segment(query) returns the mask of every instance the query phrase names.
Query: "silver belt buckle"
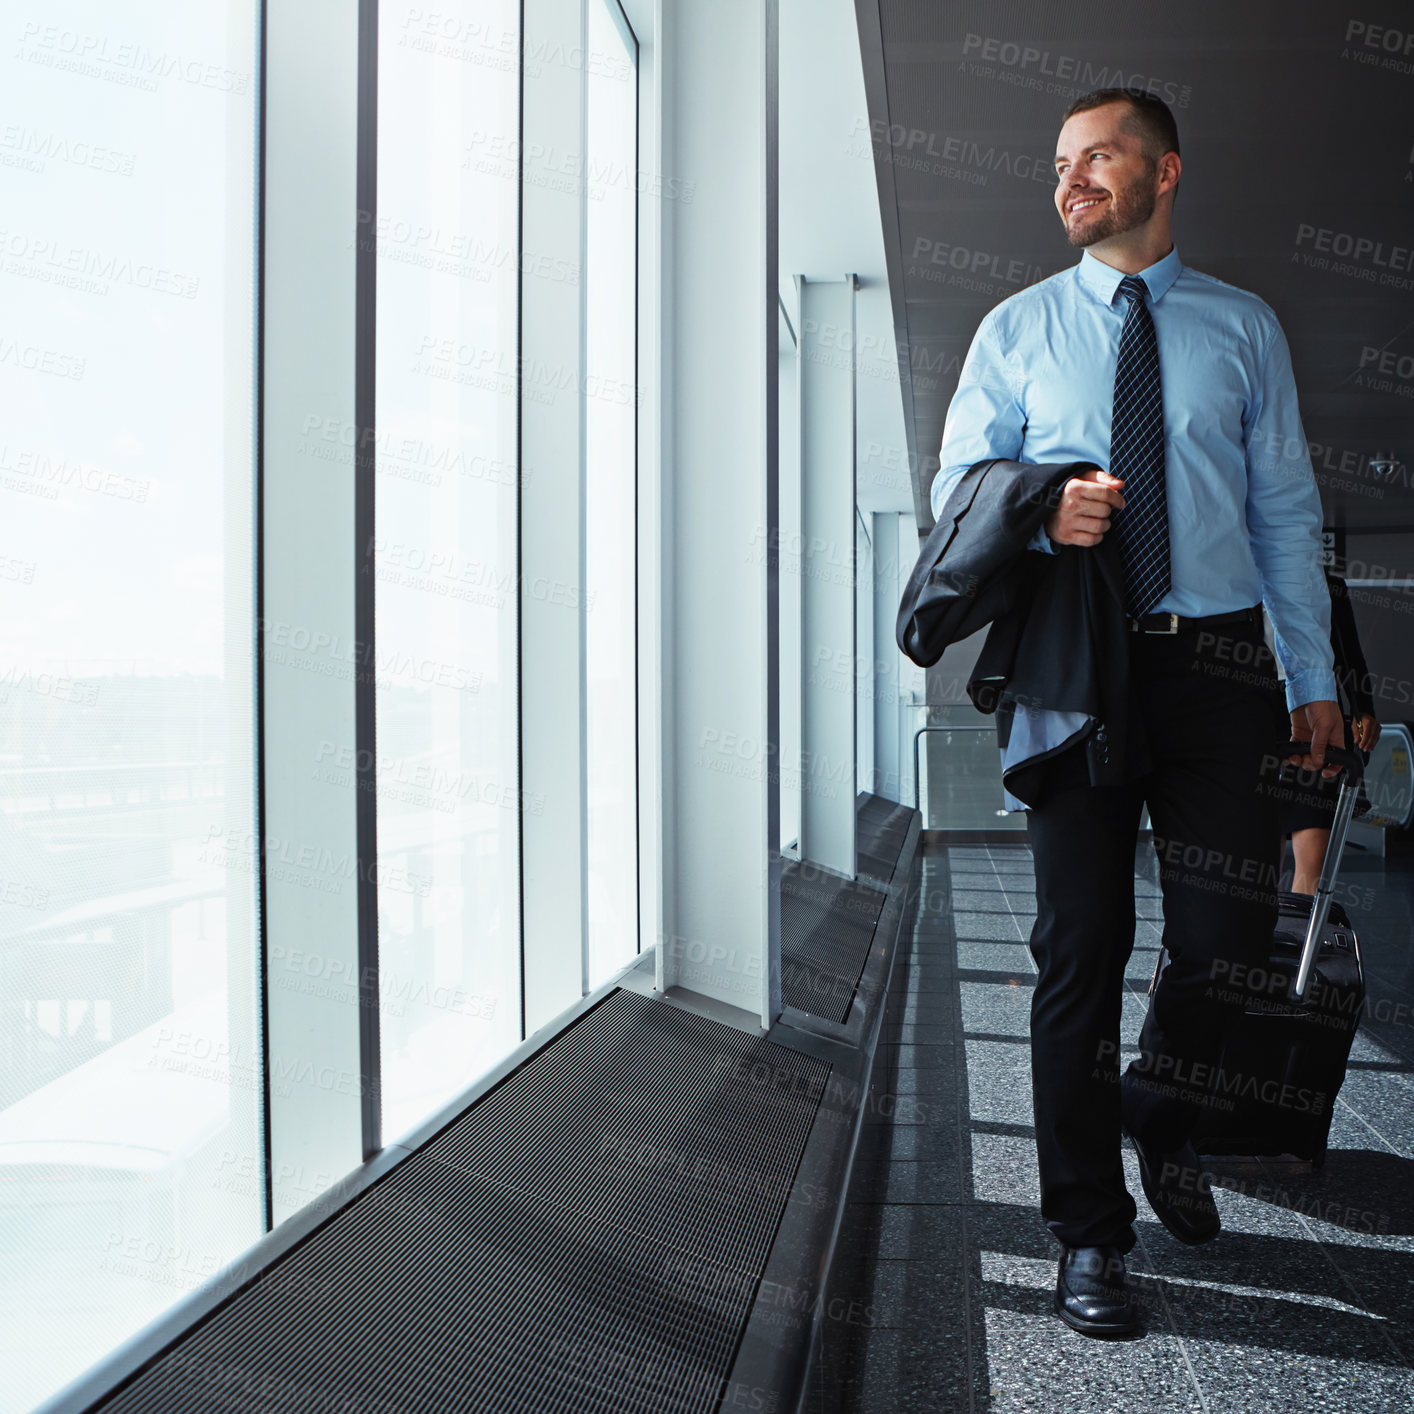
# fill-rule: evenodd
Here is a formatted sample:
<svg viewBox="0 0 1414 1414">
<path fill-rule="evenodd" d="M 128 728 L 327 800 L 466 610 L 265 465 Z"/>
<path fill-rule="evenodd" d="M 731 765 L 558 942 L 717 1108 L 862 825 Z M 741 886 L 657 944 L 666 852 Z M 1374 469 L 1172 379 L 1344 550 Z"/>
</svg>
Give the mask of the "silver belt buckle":
<svg viewBox="0 0 1414 1414">
<path fill-rule="evenodd" d="M 1144 628 L 1138 619 L 1131 620 L 1131 631 L 1153 634 L 1176 635 L 1179 630 L 1179 615 L 1170 611 L 1167 616 L 1169 621 L 1168 628 Z"/>
</svg>

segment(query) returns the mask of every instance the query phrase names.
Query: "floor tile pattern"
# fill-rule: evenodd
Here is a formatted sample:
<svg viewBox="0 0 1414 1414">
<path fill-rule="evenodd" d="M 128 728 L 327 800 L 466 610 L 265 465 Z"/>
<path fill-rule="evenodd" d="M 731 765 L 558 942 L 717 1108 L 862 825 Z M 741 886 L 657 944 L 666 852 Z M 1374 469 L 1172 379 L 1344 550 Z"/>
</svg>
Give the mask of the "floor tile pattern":
<svg viewBox="0 0 1414 1414">
<path fill-rule="evenodd" d="M 914 861 L 915 895 L 886 1013 L 870 1106 L 838 1252 L 839 1276 L 824 1322 L 823 1353 L 806 1403 L 809 1414 L 856 1414 L 1164 1412 L 1408 1411 L 1414 1404 L 1414 859 L 1361 860 L 1349 873 L 1346 902 L 1364 951 L 1369 999 L 1321 1171 L 1294 1160 L 1214 1160 L 1224 1231 L 1214 1243 L 1189 1249 L 1171 1238 L 1147 1209 L 1131 1151 L 1124 1160 L 1141 1215 L 1129 1269 L 1146 1317 L 1140 1339 L 1105 1343 L 1071 1332 L 1051 1312 L 1057 1247 L 1039 1218 L 1030 1090 L 1028 1016 L 1034 969 L 1026 943 L 1035 913 L 1030 851 L 1019 844 L 938 846 Z M 1142 845 L 1135 858 L 1139 921 L 1127 976 L 1126 1039 L 1137 1038 L 1163 923 L 1153 851 Z"/>
</svg>

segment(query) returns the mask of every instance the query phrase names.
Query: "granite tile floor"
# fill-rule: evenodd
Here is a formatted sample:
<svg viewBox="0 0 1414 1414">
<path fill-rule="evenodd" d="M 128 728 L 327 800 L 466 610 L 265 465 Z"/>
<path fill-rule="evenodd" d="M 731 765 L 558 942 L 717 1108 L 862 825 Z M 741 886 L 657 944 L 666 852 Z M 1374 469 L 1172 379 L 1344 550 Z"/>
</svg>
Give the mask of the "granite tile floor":
<svg viewBox="0 0 1414 1414">
<path fill-rule="evenodd" d="M 1348 874 L 1346 905 L 1362 942 L 1370 1001 L 1336 1110 L 1325 1168 L 1291 1160 L 1212 1160 L 1225 1231 L 1212 1244 L 1189 1249 L 1168 1236 L 1144 1201 L 1132 1152 L 1125 1149 L 1129 1185 L 1139 1206 L 1138 1243 L 1128 1262 L 1146 1322 L 1139 1339 L 1105 1343 L 1069 1331 L 1050 1309 L 1058 1249 L 1039 1218 L 1029 1071 L 1028 1015 L 1034 967 L 1025 944 L 1035 912 L 1031 860 L 1024 844 L 942 846 L 915 861 L 916 896 L 906 927 L 912 938 L 896 967 L 875 1074 L 875 1100 L 861 1142 L 817 1371 L 804 1407 L 812 1414 L 919 1414 L 923 1411 L 1133 1412 L 1412 1411 L 1414 1403 L 1414 860 L 1361 860 Z M 1152 851 L 1142 844 L 1135 859 L 1139 919 L 1126 996 L 1125 1037 L 1136 1039 L 1159 943 L 1161 897 Z"/>
</svg>

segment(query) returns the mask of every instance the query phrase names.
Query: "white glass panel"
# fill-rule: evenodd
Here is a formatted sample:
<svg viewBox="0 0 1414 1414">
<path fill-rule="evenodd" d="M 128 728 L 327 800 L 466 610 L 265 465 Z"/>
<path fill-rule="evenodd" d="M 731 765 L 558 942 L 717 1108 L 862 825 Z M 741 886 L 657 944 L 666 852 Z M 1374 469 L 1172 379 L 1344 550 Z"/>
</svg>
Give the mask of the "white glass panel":
<svg viewBox="0 0 1414 1414">
<path fill-rule="evenodd" d="M 380 9 L 377 323 L 376 638 L 379 889 L 383 1134 L 394 1139 L 482 1073 L 520 1040 L 517 706 L 516 355 L 519 5 L 513 0 L 460 0 L 437 8 L 384 3 Z"/>
<path fill-rule="evenodd" d="M 255 1017 L 253 573 L 256 53 L 254 0 L 130 4 L 54 0 L 9 13 L 0 76 L 6 115 L 0 131 L 0 399 L 6 415 L 0 447 L 0 1055 L 0 1410 L 27 1410 L 171 1306 L 261 1235 L 260 1063 Z"/>
<path fill-rule="evenodd" d="M 615 0 L 588 0 L 585 316 L 585 589 L 588 987 L 594 988 L 635 955 L 638 944 L 636 660 L 636 368 L 636 73 L 633 57 L 614 14 Z"/>
</svg>

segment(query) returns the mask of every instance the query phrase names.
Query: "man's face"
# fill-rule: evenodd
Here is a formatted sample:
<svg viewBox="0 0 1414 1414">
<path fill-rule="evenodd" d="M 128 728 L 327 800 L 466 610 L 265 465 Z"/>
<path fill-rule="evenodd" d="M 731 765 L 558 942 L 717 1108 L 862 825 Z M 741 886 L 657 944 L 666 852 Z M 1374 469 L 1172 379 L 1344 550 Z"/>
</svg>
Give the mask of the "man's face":
<svg viewBox="0 0 1414 1414">
<path fill-rule="evenodd" d="M 1055 163 L 1058 179 L 1055 202 L 1072 246 L 1087 247 L 1145 224 L 1154 213 L 1158 183 L 1157 164 L 1144 155 L 1142 139 L 1121 129 L 1128 104 L 1114 103 L 1074 115 L 1064 124 L 1058 139 Z"/>
</svg>

